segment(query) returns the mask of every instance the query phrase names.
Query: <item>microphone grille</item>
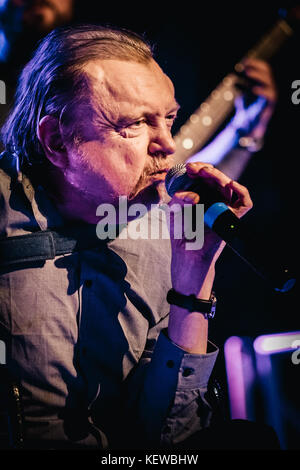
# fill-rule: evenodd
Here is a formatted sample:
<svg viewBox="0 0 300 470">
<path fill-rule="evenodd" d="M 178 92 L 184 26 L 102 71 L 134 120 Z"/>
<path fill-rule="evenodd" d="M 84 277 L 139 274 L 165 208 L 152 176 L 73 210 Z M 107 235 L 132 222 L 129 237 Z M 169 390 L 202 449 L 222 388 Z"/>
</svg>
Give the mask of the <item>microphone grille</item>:
<svg viewBox="0 0 300 470">
<path fill-rule="evenodd" d="M 186 174 L 186 165 L 181 163 L 178 164 L 174 165 L 168 172 L 165 179 L 165 183 L 166 189 L 169 195 L 172 197 L 179 188 L 179 184 L 174 184 L 178 180 L 178 183 L 180 183 L 181 178 L 177 179 L 177 178 Z"/>
</svg>

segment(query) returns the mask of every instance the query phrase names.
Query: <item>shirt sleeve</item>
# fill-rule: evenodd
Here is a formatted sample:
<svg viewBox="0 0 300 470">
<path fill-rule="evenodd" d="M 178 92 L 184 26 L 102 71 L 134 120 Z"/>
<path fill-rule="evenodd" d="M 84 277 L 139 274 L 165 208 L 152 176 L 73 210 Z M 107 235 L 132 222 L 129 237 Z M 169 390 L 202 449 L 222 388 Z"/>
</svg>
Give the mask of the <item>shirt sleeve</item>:
<svg viewBox="0 0 300 470">
<path fill-rule="evenodd" d="M 138 420 L 139 438 L 145 444 L 153 448 L 162 447 L 172 447 L 208 425 L 211 417 L 211 409 L 205 398 L 208 382 L 218 354 L 218 348 L 209 341 L 207 354 L 192 354 L 185 351 L 170 340 L 167 336 L 167 330 L 163 329 L 160 333 L 154 348 L 152 352 L 145 350 L 138 367 L 143 369 L 142 377 L 143 381 L 138 399 Z"/>
</svg>

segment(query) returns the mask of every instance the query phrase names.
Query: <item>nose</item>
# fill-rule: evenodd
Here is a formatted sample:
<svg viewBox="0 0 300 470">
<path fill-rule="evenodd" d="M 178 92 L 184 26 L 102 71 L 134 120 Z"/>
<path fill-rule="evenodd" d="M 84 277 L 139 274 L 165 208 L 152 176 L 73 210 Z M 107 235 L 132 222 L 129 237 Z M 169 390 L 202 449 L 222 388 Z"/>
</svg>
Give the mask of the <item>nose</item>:
<svg viewBox="0 0 300 470">
<path fill-rule="evenodd" d="M 150 138 L 149 149 L 149 153 L 152 155 L 156 155 L 159 153 L 165 154 L 166 156 L 175 153 L 176 147 L 175 142 L 172 136 L 170 128 L 166 125 L 161 125 L 154 128 Z"/>
</svg>

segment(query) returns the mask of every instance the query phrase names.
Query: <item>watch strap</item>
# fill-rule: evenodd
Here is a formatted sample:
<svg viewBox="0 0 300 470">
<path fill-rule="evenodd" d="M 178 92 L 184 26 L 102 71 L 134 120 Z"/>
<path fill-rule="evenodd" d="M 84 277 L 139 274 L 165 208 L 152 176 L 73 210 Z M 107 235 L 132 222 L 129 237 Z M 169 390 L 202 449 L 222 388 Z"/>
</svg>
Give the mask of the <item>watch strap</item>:
<svg viewBox="0 0 300 470">
<path fill-rule="evenodd" d="M 169 289 L 167 296 L 167 300 L 169 304 L 173 304 L 186 309 L 191 312 L 198 312 L 202 314 L 207 318 L 213 318 L 215 314 L 216 302 L 216 298 L 214 292 L 212 292 L 209 300 L 198 299 L 194 294 L 189 295 L 185 295 L 178 292 L 174 289 Z"/>
</svg>

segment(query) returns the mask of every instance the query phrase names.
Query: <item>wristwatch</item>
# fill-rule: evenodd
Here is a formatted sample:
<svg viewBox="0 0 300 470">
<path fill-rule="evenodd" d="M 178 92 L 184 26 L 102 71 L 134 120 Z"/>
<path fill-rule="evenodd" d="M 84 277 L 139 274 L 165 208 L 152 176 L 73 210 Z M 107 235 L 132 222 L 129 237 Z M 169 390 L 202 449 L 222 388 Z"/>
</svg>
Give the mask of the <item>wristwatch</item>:
<svg viewBox="0 0 300 470">
<path fill-rule="evenodd" d="M 202 314 L 207 319 L 212 319 L 215 315 L 217 300 L 214 292 L 212 292 L 209 300 L 198 299 L 194 294 L 189 295 L 185 295 L 178 292 L 174 289 L 169 289 L 167 296 L 167 300 L 169 304 L 173 304 L 186 309 L 191 312 L 198 312 Z"/>
</svg>

